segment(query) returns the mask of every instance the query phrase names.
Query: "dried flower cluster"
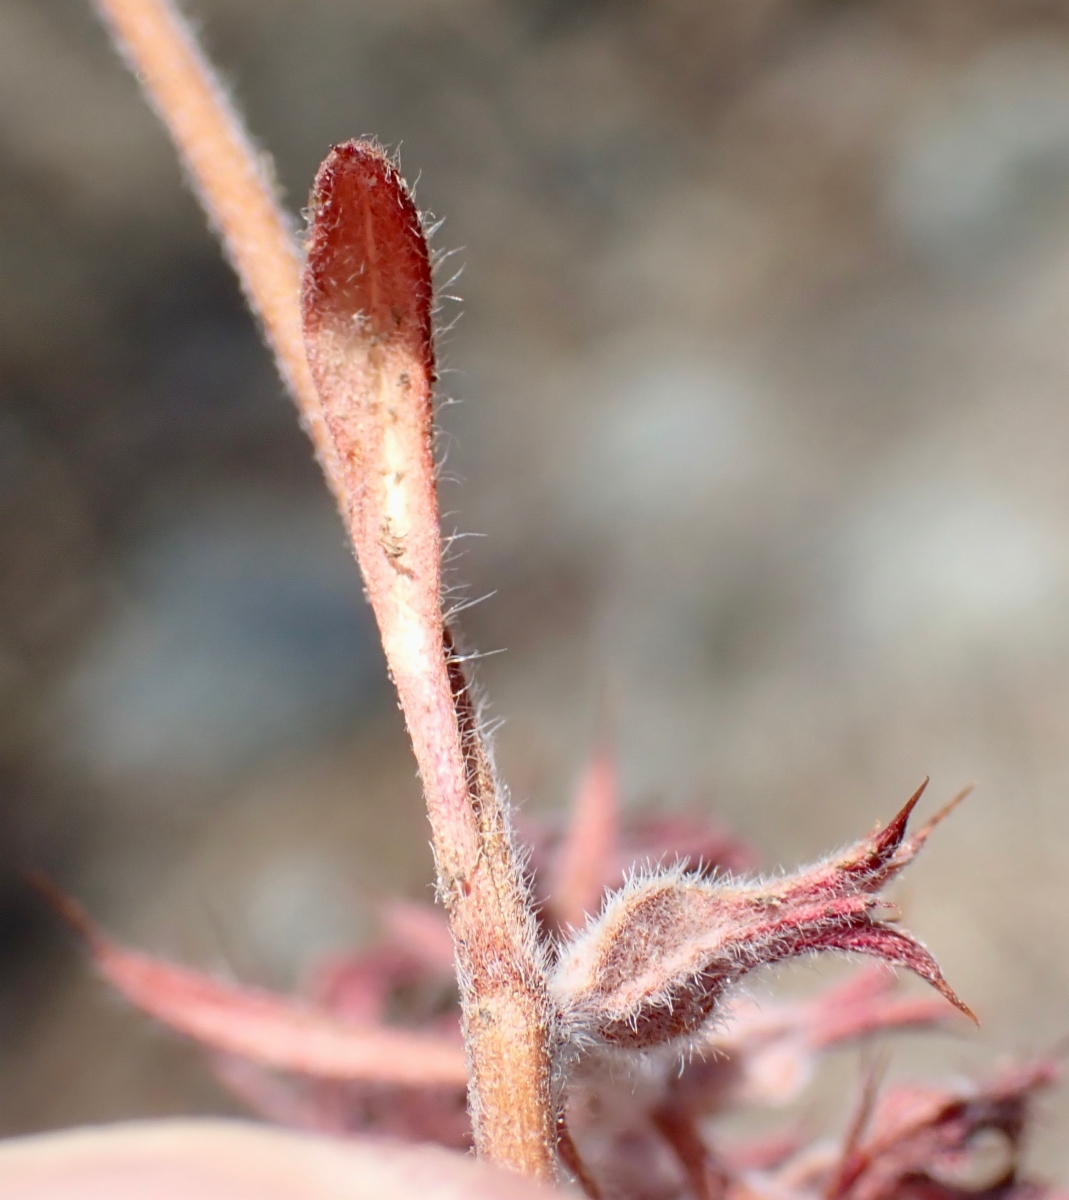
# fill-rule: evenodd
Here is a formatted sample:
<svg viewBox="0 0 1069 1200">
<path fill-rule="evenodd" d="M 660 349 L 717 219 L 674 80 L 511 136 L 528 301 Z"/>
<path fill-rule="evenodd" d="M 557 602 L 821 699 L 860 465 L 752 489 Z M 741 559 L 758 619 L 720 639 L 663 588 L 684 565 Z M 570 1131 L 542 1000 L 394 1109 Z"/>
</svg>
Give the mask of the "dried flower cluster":
<svg viewBox="0 0 1069 1200">
<path fill-rule="evenodd" d="M 385 907 L 382 944 L 321 966 L 300 1000 L 228 985 L 115 944 L 45 881 L 38 885 L 84 935 L 100 972 L 137 1007 L 212 1050 L 221 1077 L 253 1106 L 283 1124 L 334 1133 L 383 1132 L 476 1152 L 529 1178 L 550 1182 L 563 1165 L 591 1197 L 755 1197 L 842 1200 L 961 1200 L 968 1195 L 1019 1200 L 1050 1193 L 1018 1177 L 1018 1150 L 1030 1098 L 1055 1075 L 1048 1062 L 1017 1068 L 972 1089 L 867 1089 L 842 1141 L 810 1146 L 794 1131 L 759 1144 L 719 1146 L 708 1121 L 745 1100 L 783 1101 L 795 1095 L 826 1048 L 886 1030 L 933 1026 L 969 1013 L 920 942 L 891 923 L 883 889 L 916 855 L 943 812 L 912 836 L 906 828 L 923 786 L 887 826 L 807 869 L 766 880 L 737 874 L 746 852 L 720 832 L 675 818 L 621 827 L 612 755 L 595 754 L 563 837 L 536 836 L 530 871 L 524 871 L 456 636 L 443 613 L 433 433 L 433 271 L 423 221 L 395 163 L 372 141 L 349 142 L 332 150 L 316 177 L 304 263 L 240 126 L 168 0 L 96 0 L 99 8 L 167 124 L 276 352 L 351 537 L 422 777 L 444 911 L 400 904 Z M 821 951 L 866 956 L 878 964 L 813 1000 L 759 1010 L 734 989 L 740 978 L 761 967 Z M 941 994 L 907 1000 L 893 993 L 892 967 L 906 967 Z M 1002 1139 L 997 1169 L 977 1179 L 973 1150 L 988 1135 Z"/>
</svg>

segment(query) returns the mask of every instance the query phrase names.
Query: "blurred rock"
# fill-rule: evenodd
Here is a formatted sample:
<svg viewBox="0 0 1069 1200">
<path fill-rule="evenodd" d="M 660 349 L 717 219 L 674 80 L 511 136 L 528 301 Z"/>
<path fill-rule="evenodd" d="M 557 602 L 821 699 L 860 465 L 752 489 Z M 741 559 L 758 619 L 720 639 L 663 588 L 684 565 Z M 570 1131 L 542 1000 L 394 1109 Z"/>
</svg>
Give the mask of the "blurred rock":
<svg viewBox="0 0 1069 1200">
<path fill-rule="evenodd" d="M 601 404 L 588 410 L 591 427 L 576 453 L 574 491 L 581 510 L 616 528 L 637 521 L 646 529 L 652 524 L 670 525 L 673 520 L 702 521 L 707 504 L 724 495 L 726 485 L 752 470 L 755 406 L 745 385 L 726 376 L 712 363 L 651 356 L 647 360 L 636 359 L 629 377 L 624 374 L 624 362 L 604 380 Z"/>
<path fill-rule="evenodd" d="M 1069 180 L 1069 67 L 1063 50 L 1042 40 L 1003 44 L 936 83 L 903 122 L 887 165 L 884 183 L 884 208 L 896 231 L 927 258 L 949 266 L 976 267 L 1000 261 L 1014 248 L 1028 245 L 1065 212 L 1065 195 Z"/>
<path fill-rule="evenodd" d="M 263 497 L 228 496 L 191 514 L 158 521 L 143 532 L 122 566 L 124 600 L 88 644 L 69 681 L 58 722 L 61 754 L 108 781 L 143 781 L 156 774 L 199 781 L 228 774 L 268 753 L 278 757 L 353 725 L 382 692 L 385 670 L 371 616 L 361 597 L 358 573 L 329 502 L 306 509 L 282 506 Z"/>
<path fill-rule="evenodd" d="M 1066 604 L 1066 555 L 1055 532 L 1026 517 L 1005 497 L 962 489 L 956 492 L 945 486 L 896 489 L 859 510 L 836 548 L 837 570 L 833 592 L 840 597 L 844 619 L 867 645 L 898 653 L 909 647 L 918 662 L 933 665 L 995 647 L 1010 655 L 1021 653 L 1026 643 L 1034 646 L 1038 631 L 1042 641 L 1064 637 L 1060 615 Z"/>
</svg>

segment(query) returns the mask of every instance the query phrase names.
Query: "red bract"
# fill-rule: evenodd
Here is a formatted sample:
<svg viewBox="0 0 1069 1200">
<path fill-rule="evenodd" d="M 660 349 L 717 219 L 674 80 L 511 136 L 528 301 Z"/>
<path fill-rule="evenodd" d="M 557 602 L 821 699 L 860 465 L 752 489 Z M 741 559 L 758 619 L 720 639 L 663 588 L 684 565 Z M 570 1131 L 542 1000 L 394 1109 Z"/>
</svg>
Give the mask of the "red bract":
<svg viewBox="0 0 1069 1200">
<path fill-rule="evenodd" d="M 39 877 L 35 885 L 83 936 L 103 977 L 133 1004 L 165 1024 L 211 1048 L 250 1059 L 273 1068 L 334 1079 L 357 1079 L 382 1083 L 463 1086 L 468 1075 L 460 1042 L 432 1034 L 387 1027 L 374 1020 L 344 1022 L 327 1010 L 262 991 L 224 984 L 206 975 L 124 948 L 98 930 L 76 905 Z"/>
<path fill-rule="evenodd" d="M 546 902 L 560 927 L 578 927 L 599 907 L 605 889 L 610 881 L 612 856 L 617 843 L 619 812 L 618 782 L 615 758 L 610 749 L 602 744 L 591 758 L 573 801 L 570 823 L 559 849 Z"/>
<path fill-rule="evenodd" d="M 930 833 L 931 825 L 910 839 L 906 835 L 907 821 L 923 790 L 923 785 L 885 830 L 879 830 L 842 853 L 805 870 L 773 880 L 713 881 L 679 869 L 641 873 L 609 901 L 599 918 L 562 951 L 550 984 L 573 1041 L 642 1050 L 694 1035 L 708 1019 L 730 985 L 755 968 L 814 952 L 848 951 L 869 955 L 919 974 L 965 1014 L 972 1015 L 944 979 L 932 956 L 914 938 L 880 920 L 890 907 L 875 894 L 913 858 Z"/>
</svg>

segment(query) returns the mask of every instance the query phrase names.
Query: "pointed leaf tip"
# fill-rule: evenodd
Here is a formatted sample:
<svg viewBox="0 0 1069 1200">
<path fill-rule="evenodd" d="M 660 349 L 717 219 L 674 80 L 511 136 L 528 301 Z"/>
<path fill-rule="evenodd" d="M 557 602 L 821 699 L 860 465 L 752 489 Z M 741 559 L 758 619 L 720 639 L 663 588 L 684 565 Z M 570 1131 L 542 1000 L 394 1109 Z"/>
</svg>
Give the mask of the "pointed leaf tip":
<svg viewBox="0 0 1069 1200">
<path fill-rule="evenodd" d="M 953 797 L 944 805 L 928 820 L 923 827 L 913 834 L 911 839 L 916 851 L 921 848 L 935 828 L 954 812 L 960 804 L 972 794 L 975 785 L 969 784 Z"/>
<path fill-rule="evenodd" d="M 463 1087 L 468 1079 L 463 1047 L 444 1037 L 373 1023 L 347 1023 L 310 1004 L 257 989 L 223 983 L 210 976 L 124 947 L 100 931 L 80 907 L 42 874 L 34 873 L 30 882 L 48 902 L 85 940 L 96 966 L 107 981 L 134 1006 L 164 1024 L 206 1046 L 273 1068 L 322 1078 L 431 1087 Z"/>
<path fill-rule="evenodd" d="M 831 932 L 824 940 L 823 948 L 857 953 L 876 958 L 888 964 L 907 969 L 929 984 L 955 1008 L 977 1025 L 979 1021 L 975 1014 L 960 998 L 947 982 L 934 958 L 926 948 L 908 933 L 876 922 L 857 928 L 848 928 Z"/>
<path fill-rule="evenodd" d="M 924 793 L 930 781 L 927 776 L 902 808 L 885 828 L 874 835 L 874 855 L 885 856 L 899 847 L 904 839 L 909 820 L 920 799 Z"/>
</svg>

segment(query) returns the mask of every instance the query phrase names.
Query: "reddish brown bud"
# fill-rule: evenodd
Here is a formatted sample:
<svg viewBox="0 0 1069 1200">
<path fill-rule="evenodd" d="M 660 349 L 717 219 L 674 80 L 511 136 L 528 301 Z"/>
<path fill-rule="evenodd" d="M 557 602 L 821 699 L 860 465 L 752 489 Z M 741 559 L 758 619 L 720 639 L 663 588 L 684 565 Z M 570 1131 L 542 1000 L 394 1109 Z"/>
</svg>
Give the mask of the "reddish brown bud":
<svg viewBox="0 0 1069 1200">
<path fill-rule="evenodd" d="M 627 1048 L 648 1048 L 693 1035 L 702 1027 L 731 984 L 757 967 L 820 951 L 856 952 L 917 973 L 966 1014 L 972 1015 L 949 987 L 930 953 L 913 938 L 879 919 L 891 907 L 875 894 L 914 857 L 930 831 L 931 824 L 911 839 L 906 836 L 907 821 L 923 786 L 891 823 L 841 853 L 800 872 L 773 880 L 709 881 L 680 868 L 640 875 L 609 900 L 601 916 L 563 950 L 551 986 L 573 1038 Z"/>
</svg>

